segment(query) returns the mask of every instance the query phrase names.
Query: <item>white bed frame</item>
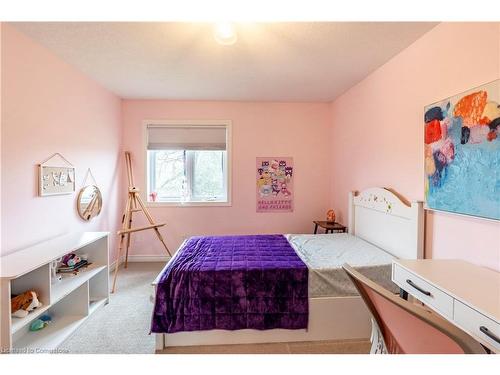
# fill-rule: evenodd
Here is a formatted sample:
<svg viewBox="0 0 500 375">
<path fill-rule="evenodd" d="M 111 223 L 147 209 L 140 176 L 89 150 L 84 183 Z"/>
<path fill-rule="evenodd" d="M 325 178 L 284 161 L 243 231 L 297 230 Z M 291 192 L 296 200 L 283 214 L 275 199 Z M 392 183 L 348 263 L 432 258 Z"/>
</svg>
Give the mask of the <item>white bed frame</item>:
<svg viewBox="0 0 500 375">
<path fill-rule="evenodd" d="M 156 334 L 156 349 L 161 350 L 166 347 L 177 346 L 211 345 L 311 341 L 355 339 L 369 339 L 371 326 L 369 313 L 360 296 L 351 297 L 325 297 L 309 299 L 309 322 L 308 329 L 298 330 L 275 329 L 262 331 L 249 329 L 233 331 L 219 330 L 184 332 L 169 334 Z M 399 258 L 408 259 L 419 259 L 423 257 L 423 207 L 422 202 L 409 203 L 397 194 L 386 188 L 371 188 L 360 192 L 349 193 L 349 232 L 385 250 Z M 159 277 L 152 283 L 156 288 Z"/>
</svg>

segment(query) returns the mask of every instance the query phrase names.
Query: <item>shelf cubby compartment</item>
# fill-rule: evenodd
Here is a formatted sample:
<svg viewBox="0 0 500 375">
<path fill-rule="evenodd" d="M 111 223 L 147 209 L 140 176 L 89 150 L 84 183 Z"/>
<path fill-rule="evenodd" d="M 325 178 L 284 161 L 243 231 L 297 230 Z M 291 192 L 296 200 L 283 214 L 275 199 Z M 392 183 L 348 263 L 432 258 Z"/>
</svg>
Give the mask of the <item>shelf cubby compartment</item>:
<svg viewBox="0 0 500 375">
<path fill-rule="evenodd" d="M 62 274 L 62 279 L 51 284 L 51 297 L 50 299 L 52 304 L 57 303 L 61 299 L 67 295 L 73 290 L 86 282 L 101 272 L 107 269 L 107 266 L 93 263 L 87 267 L 80 269 L 77 274 Z"/>
<path fill-rule="evenodd" d="M 11 333 L 15 333 L 24 326 L 28 324 L 45 311 L 46 311 L 50 303 L 50 274 L 49 265 L 45 265 L 25 274 L 18 278 L 13 280 L 10 285 L 10 291 L 11 295 L 17 295 L 25 292 L 31 290 L 35 291 L 39 300 L 42 304 L 42 306 L 30 312 L 26 317 L 22 318 L 12 317 Z M 12 314 L 11 309 L 10 312 Z"/>
<path fill-rule="evenodd" d="M 16 332 L 13 336 L 13 348 L 20 352 L 37 353 L 46 353 L 54 350 L 66 339 L 74 332 L 77 327 L 84 322 L 89 313 L 88 300 L 88 283 L 84 283 L 49 308 L 45 313 L 49 315 L 52 319 L 48 326 L 38 331 L 29 331 L 29 325 L 25 325 L 22 329 Z"/>
<path fill-rule="evenodd" d="M 87 259 L 90 263 L 99 264 L 108 264 L 108 255 L 107 251 L 102 251 L 103 248 L 107 248 L 108 244 L 108 240 L 106 236 L 88 244 L 73 252 L 74 253 L 80 256 L 86 255 Z"/>
<path fill-rule="evenodd" d="M 93 312 L 99 307 L 108 302 L 109 280 L 109 272 L 99 272 L 98 274 L 89 280 L 89 313 Z"/>
<path fill-rule="evenodd" d="M 70 291 L 89 280 L 107 267 L 108 261 L 107 257 L 108 257 L 107 251 L 102 251 L 103 247 L 107 248 L 107 238 L 105 237 L 88 244 L 73 252 L 74 253 L 80 256 L 85 256 L 89 263 L 91 263 L 88 267 L 84 267 L 79 270 L 77 274 L 67 273 L 61 273 L 62 279 L 51 284 L 51 303 L 55 303 L 69 293 Z"/>
</svg>

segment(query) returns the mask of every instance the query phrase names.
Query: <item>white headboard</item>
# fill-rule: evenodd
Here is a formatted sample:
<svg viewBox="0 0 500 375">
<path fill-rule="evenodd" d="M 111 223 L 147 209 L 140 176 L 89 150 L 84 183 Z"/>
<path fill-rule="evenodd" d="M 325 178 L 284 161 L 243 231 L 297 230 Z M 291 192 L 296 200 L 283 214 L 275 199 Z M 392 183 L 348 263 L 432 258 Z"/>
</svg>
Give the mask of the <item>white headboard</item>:
<svg viewBox="0 0 500 375">
<path fill-rule="evenodd" d="M 360 192 L 349 192 L 349 233 L 361 238 L 389 252 L 400 259 L 423 259 L 423 233 L 424 229 L 423 214 L 423 202 L 407 202 L 401 197 L 387 188 L 370 188 Z"/>
</svg>

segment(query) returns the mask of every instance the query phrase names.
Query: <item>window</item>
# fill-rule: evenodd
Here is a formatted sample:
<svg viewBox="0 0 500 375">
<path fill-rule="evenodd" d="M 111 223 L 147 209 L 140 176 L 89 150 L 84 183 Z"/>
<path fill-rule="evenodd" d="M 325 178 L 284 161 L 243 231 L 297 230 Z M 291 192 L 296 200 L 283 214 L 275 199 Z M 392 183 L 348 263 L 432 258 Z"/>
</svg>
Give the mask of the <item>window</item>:
<svg viewBox="0 0 500 375">
<path fill-rule="evenodd" d="M 229 175 L 228 171 L 230 126 L 229 122 L 207 123 L 208 122 L 198 123 L 192 121 L 188 124 L 171 123 L 153 124 L 148 124 L 146 128 L 147 132 L 147 198 L 149 203 L 192 204 L 229 204 Z"/>
</svg>

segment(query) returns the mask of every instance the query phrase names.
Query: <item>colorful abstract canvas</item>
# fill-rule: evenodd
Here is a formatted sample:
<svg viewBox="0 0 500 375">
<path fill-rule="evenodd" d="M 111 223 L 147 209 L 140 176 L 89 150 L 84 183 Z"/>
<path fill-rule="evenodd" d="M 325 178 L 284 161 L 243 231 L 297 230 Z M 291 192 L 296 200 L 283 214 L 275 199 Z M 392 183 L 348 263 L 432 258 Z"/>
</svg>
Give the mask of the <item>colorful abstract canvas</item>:
<svg viewBox="0 0 500 375">
<path fill-rule="evenodd" d="M 257 212 L 293 212 L 293 158 L 289 157 L 257 157 L 256 162 L 256 188 Z"/>
<path fill-rule="evenodd" d="M 425 194 L 427 208 L 500 220 L 500 79 L 492 82 L 426 107 L 424 115 L 425 131 L 424 135 L 425 151 Z"/>
</svg>

